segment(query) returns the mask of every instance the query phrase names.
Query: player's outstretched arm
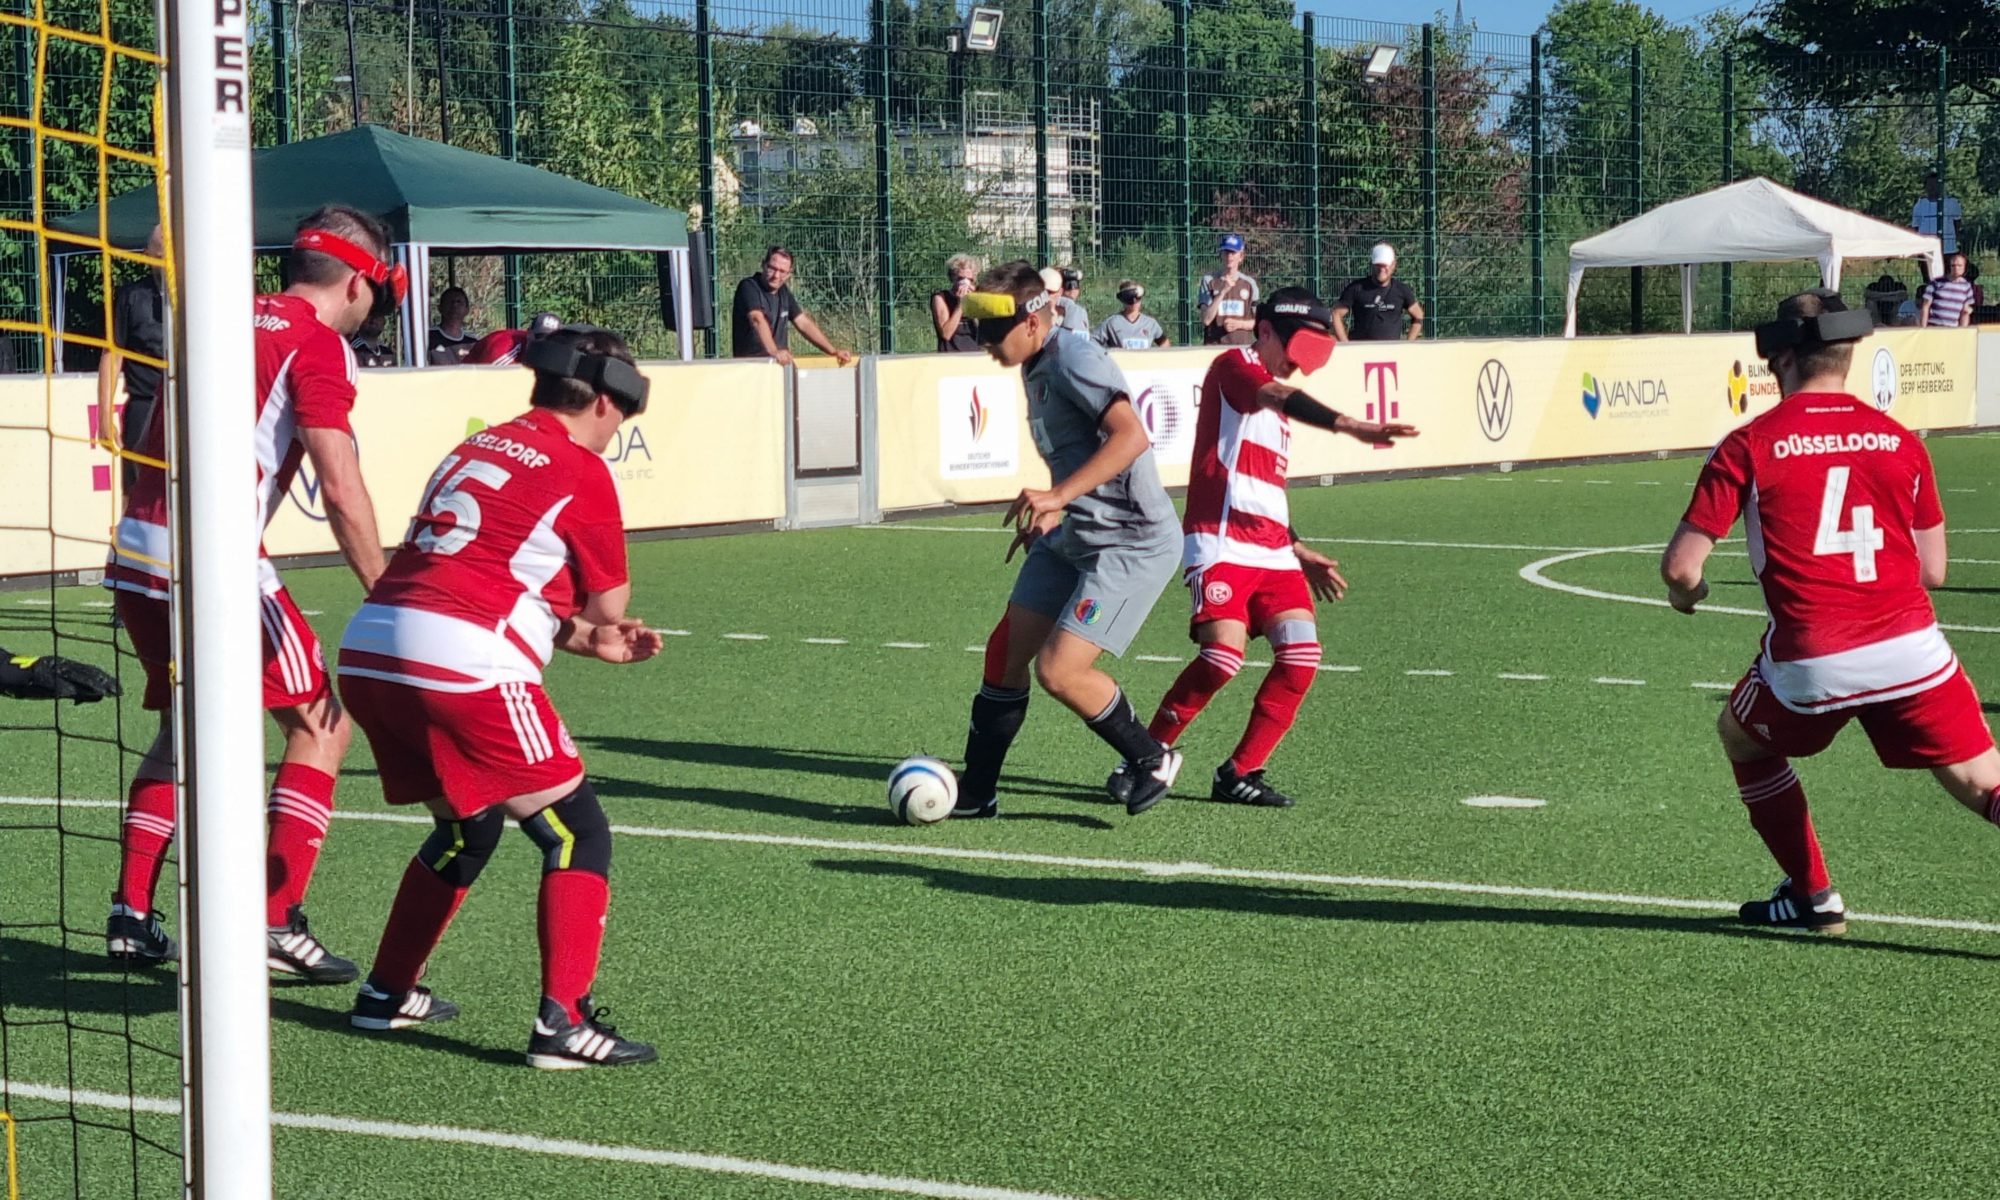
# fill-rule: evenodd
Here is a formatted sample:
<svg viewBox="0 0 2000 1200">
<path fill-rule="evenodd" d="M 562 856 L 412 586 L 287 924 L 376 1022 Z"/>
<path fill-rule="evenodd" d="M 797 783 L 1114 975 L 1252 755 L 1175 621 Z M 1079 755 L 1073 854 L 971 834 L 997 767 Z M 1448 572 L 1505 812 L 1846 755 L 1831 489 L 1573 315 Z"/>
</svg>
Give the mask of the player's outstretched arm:
<svg viewBox="0 0 2000 1200">
<path fill-rule="evenodd" d="M 1699 603 L 1706 599 L 1709 589 L 1704 577 L 1705 563 L 1717 544 L 1714 536 L 1682 521 L 1663 554 L 1660 570 L 1662 579 L 1666 586 L 1670 605 L 1682 613 L 1692 614 Z"/>
<path fill-rule="evenodd" d="M 1360 421 L 1342 414 L 1318 401 L 1301 389 L 1276 380 L 1259 387 L 1256 401 L 1263 407 L 1281 410 L 1290 418 L 1308 426 L 1348 435 L 1372 444 L 1393 444 L 1396 440 L 1419 436 L 1419 429 L 1409 424 Z"/>
<path fill-rule="evenodd" d="M 386 565 L 372 503 L 362 477 L 358 455 L 351 434 L 344 430 L 327 428 L 305 428 L 299 435 L 319 480 L 329 522 L 341 552 L 367 593 L 384 571 Z"/>
</svg>

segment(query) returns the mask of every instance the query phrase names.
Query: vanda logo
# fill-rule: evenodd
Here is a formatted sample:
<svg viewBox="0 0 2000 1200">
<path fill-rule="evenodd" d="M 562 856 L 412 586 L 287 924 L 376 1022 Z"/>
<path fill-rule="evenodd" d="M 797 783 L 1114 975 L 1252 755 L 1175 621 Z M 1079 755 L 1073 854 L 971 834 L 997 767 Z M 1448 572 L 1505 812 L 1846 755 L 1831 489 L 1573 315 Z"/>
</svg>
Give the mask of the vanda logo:
<svg viewBox="0 0 2000 1200">
<path fill-rule="evenodd" d="M 1602 413 L 1611 417 L 1634 417 L 1663 415 L 1670 398 L 1664 379 L 1600 379 L 1587 372 L 1582 375 L 1582 404 L 1591 418 L 1596 419 Z"/>
<path fill-rule="evenodd" d="M 1514 399 L 1510 374 L 1499 359 L 1490 359 L 1480 368 L 1475 385 L 1475 403 L 1481 431 L 1489 441 L 1498 442 L 1505 438 L 1511 427 Z"/>
</svg>

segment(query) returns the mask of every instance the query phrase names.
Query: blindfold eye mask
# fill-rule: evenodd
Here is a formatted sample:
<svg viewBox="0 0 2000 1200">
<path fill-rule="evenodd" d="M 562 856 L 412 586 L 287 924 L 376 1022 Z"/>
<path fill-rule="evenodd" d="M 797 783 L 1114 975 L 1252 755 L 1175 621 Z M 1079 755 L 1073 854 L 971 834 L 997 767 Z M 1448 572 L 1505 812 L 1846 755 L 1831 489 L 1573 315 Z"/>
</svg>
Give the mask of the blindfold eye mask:
<svg viewBox="0 0 2000 1200">
<path fill-rule="evenodd" d="M 1331 310 L 1320 304 L 1300 301 L 1275 301 L 1262 306 L 1260 315 L 1272 325 L 1286 349 L 1286 355 L 1304 374 L 1310 374 L 1325 366 L 1334 351 Z"/>
<path fill-rule="evenodd" d="M 974 322 L 976 340 L 983 345 L 991 345 L 1002 341 L 1014 327 L 1047 305 L 1048 297 L 1046 293 L 1039 294 L 1024 303 L 1018 303 L 1011 294 L 974 291 L 962 297 L 961 310 L 963 318 Z"/>
</svg>

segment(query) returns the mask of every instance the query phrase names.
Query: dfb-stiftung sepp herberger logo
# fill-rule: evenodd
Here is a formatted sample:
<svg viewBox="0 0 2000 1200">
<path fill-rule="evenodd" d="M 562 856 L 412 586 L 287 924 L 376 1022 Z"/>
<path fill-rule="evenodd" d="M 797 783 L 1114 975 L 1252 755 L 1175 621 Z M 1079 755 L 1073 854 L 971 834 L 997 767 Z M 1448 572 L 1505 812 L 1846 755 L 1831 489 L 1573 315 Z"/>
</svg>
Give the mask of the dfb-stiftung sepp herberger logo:
<svg viewBox="0 0 2000 1200">
<path fill-rule="evenodd" d="M 1498 442 L 1504 439 L 1510 431 L 1514 408 L 1513 383 L 1505 365 L 1499 359 L 1489 359 L 1480 367 L 1475 384 L 1475 402 L 1477 415 L 1483 435 L 1491 442 Z"/>
</svg>

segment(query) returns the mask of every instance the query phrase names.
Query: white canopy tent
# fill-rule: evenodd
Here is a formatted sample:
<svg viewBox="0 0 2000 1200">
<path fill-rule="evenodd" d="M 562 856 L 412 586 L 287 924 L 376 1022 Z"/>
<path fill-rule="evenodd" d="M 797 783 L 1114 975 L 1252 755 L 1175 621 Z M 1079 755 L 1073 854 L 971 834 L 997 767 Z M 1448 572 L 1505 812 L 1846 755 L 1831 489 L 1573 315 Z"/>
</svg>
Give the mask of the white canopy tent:
<svg viewBox="0 0 2000 1200">
<path fill-rule="evenodd" d="M 1940 240 L 1800 194 L 1760 176 L 1672 202 L 1571 246 L 1567 293 L 1565 337 L 1576 336 L 1578 294 L 1584 271 L 1590 268 L 1676 266 L 1681 270 L 1684 332 L 1692 332 L 1696 268 L 1698 264 L 1814 260 L 1820 265 L 1823 286 L 1838 289 L 1845 259 L 1924 258 L 1934 277 L 1943 271 Z"/>
</svg>

